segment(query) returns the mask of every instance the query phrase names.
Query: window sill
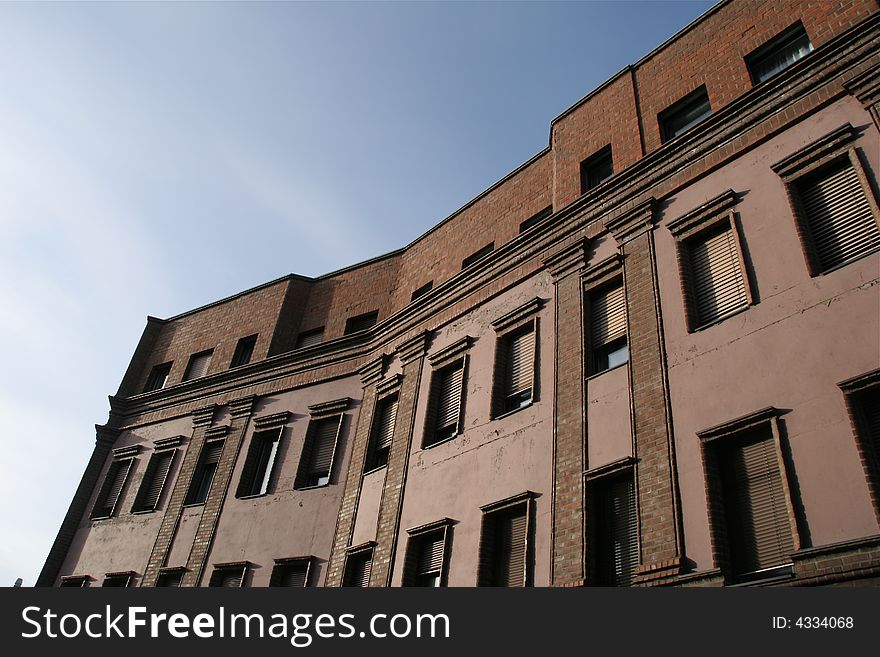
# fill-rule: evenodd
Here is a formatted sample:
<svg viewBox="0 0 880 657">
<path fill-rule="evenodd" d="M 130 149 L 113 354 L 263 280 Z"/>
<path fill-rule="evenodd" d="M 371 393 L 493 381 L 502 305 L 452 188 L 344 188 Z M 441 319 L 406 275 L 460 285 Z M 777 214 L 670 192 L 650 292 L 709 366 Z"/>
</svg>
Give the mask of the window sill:
<svg viewBox="0 0 880 657">
<path fill-rule="evenodd" d="M 205 504 L 205 502 L 196 502 L 192 503 L 184 504 L 180 507 L 183 509 L 198 507 L 206 505 Z"/>
<path fill-rule="evenodd" d="M 746 311 L 753 307 L 755 303 L 750 303 L 746 305 L 733 310 L 709 322 L 700 325 L 690 330 L 689 333 L 696 333 L 713 327 L 727 320 L 728 319 Z"/>
<path fill-rule="evenodd" d="M 299 491 L 307 491 L 324 488 L 331 486 L 329 481 L 328 483 L 309 486 L 296 487 L 292 490 Z"/>
<path fill-rule="evenodd" d="M 601 376 L 607 373 L 628 365 L 628 360 L 609 368 L 601 371 L 590 375 L 585 378 L 585 381 L 590 381 L 590 380 Z"/>
<path fill-rule="evenodd" d="M 758 571 L 737 576 L 737 581 L 726 586 L 730 588 L 770 585 L 768 584 L 779 583 L 792 580 L 794 576 L 793 564 L 790 563 L 768 568 L 762 571 Z"/>
<path fill-rule="evenodd" d="M 529 403 L 514 409 L 506 411 L 502 414 L 496 415 L 491 418 L 493 421 L 503 419 L 512 415 L 518 412 L 522 411 L 531 407 L 536 404 L 538 400 L 532 399 Z"/>
<path fill-rule="evenodd" d="M 153 508 L 155 509 L 144 509 L 135 511 L 133 510 L 131 511 L 131 515 L 145 515 L 149 514 L 154 513 L 159 509 L 157 508 Z"/>
<path fill-rule="evenodd" d="M 268 496 L 271 494 L 268 492 L 262 493 L 251 494 L 240 496 L 236 496 L 236 499 L 243 500 L 250 500 Z"/>
<path fill-rule="evenodd" d="M 461 435 L 461 433 L 457 433 L 450 436 L 442 439 L 432 443 L 428 445 L 423 445 L 421 450 L 428 450 L 440 445 L 447 443 L 454 440 Z"/>
</svg>

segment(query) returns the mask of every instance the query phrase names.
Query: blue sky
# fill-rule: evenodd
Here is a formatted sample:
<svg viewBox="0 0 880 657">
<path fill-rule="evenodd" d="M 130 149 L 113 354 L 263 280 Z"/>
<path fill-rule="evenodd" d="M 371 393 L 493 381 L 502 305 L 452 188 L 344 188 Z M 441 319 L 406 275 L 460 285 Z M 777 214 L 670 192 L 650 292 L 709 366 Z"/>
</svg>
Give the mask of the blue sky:
<svg viewBox="0 0 880 657">
<path fill-rule="evenodd" d="M 292 272 L 316 276 L 403 246 L 548 145 L 550 120 L 618 70 L 640 58 L 715 3 L 657 2 L 481 3 L 0 3 L 0 341 L 6 348 L 0 385 L 3 459 L 0 463 L 0 519 L 6 529 L 0 545 L 0 586 L 20 578 L 33 585 L 92 450 L 95 424 L 107 421 L 107 396 L 116 390 L 149 314 L 164 318 Z"/>
</svg>

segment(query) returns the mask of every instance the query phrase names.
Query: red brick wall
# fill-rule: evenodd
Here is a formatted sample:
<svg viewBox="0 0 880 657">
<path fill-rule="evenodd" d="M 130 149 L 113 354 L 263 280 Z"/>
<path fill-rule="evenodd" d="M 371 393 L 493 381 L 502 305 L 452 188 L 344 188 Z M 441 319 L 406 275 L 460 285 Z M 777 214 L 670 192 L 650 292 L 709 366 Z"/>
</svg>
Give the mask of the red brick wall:
<svg viewBox="0 0 880 657">
<path fill-rule="evenodd" d="M 215 349 L 208 373 L 220 372 L 229 368 L 238 339 L 257 333 L 258 337 L 252 360 L 260 360 L 266 357 L 288 286 L 288 280 L 283 280 L 235 297 L 227 301 L 169 320 L 161 325 L 149 358 L 144 360 L 145 364 L 133 387 L 127 394 L 137 394 L 142 390 L 150 371 L 154 365 L 173 361 L 168 385 L 181 382 L 191 354 L 209 349 Z"/>
</svg>

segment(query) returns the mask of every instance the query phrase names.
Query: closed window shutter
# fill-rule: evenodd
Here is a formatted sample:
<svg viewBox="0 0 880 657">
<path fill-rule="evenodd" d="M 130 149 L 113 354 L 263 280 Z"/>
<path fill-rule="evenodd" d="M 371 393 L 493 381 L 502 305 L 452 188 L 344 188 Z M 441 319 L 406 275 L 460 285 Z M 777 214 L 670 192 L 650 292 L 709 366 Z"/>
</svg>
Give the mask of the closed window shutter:
<svg viewBox="0 0 880 657">
<path fill-rule="evenodd" d="M 309 465 L 309 474 L 316 476 L 327 476 L 331 469 L 339 423 L 339 418 L 323 419 L 318 422 L 314 432 Z"/>
<path fill-rule="evenodd" d="M 880 388 L 866 392 L 863 401 L 863 409 L 866 422 L 866 426 L 869 440 L 873 446 L 876 457 L 880 461 Z"/>
<path fill-rule="evenodd" d="M 132 463 L 131 459 L 120 461 L 113 461 L 110 466 L 90 517 L 95 518 L 109 517 L 113 515 L 120 495 Z"/>
<path fill-rule="evenodd" d="M 444 532 L 438 531 L 422 536 L 420 542 L 420 550 L 418 560 L 416 566 L 417 575 L 424 575 L 434 573 L 438 573 L 442 569 L 444 550 Z"/>
<path fill-rule="evenodd" d="M 167 450 L 154 453 L 150 460 L 132 511 L 152 511 L 156 508 L 176 454 L 176 450 Z"/>
<path fill-rule="evenodd" d="M 506 387 L 508 396 L 519 394 L 531 390 L 533 383 L 535 351 L 535 333 L 531 326 L 528 330 L 518 331 L 509 337 L 509 354 L 506 360 Z"/>
<path fill-rule="evenodd" d="M 308 564 L 304 562 L 284 565 L 276 586 L 298 588 L 305 587 L 308 573 Z"/>
<path fill-rule="evenodd" d="M 753 572 L 789 562 L 793 544 L 785 498 L 783 479 L 778 465 L 773 436 L 768 436 L 731 446 L 722 452 L 721 469 L 732 565 L 737 575 Z"/>
<path fill-rule="evenodd" d="M 372 551 L 360 553 L 349 556 L 347 563 L 345 582 L 345 586 L 352 587 L 368 587 L 369 583 L 372 561 Z"/>
<path fill-rule="evenodd" d="M 236 495 L 240 497 L 267 493 L 270 485 L 280 440 L 281 428 L 255 433 L 252 438 L 250 447 L 244 464 L 241 478 Z"/>
<path fill-rule="evenodd" d="M 623 285 L 619 285 L 595 294 L 591 298 L 590 318 L 591 344 L 594 349 L 626 336 L 626 307 L 624 290 Z"/>
<path fill-rule="evenodd" d="M 296 348 L 303 348 L 319 344 L 323 341 L 324 332 L 323 329 L 319 329 L 300 334 L 297 339 Z"/>
<path fill-rule="evenodd" d="M 179 571 L 175 571 L 173 572 L 161 573 L 156 582 L 156 587 L 180 587 L 182 581 L 183 573 Z"/>
<path fill-rule="evenodd" d="M 205 447 L 205 456 L 202 462 L 206 465 L 218 463 L 222 454 L 224 443 L 222 440 L 216 440 L 207 443 Z"/>
<path fill-rule="evenodd" d="M 387 400 L 383 403 L 375 440 L 375 449 L 384 449 L 390 447 L 392 442 L 398 406 L 398 398 L 396 397 Z"/>
<path fill-rule="evenodd" d="M 728 225 L 720 231 L 714 231 L 706 237 L 697 237 L 690 243 L 690 270 L 694 297 L 693 302 L 697 315 L 697 323 L 701 325 L 712 321 L 728 313 L 748 305 L 748 297 L 732 228 Z"/>
<path fill-rule="evenodd" d="M 223 568 L 215 571 L 211 579 L 210 586 L 215 587 L 219 587 L 238 588 L 242 587 L 242 583 L 244 572 L 244 568 Z"/>
<path fill-rule="evenodd" d="M 454 367 L 443 370 L 439 373 L 436 429 L 458 426 L 463 384 L 463 363 Z"/>
<path fill-rule="evenodd" d="M 197 379 L 206 375 L 210 364 L 213 352 L 211 351 L 192 356 L 184 378 L 185 381 Z"/>
<path fill-rule="evenodd" d="M 809 228 L 818 263 L 822 270 L 826 270 L 863 255 L 880 247 L 880 231 L 855 169 L 847 159 L 828 173 L 798 185 L 801 203 Z"/>
<path fill-rule="evenodd" d="M 630 584 L 638 562 L 638 526 L 633 479 L 630 474 L 608 482 L 598 488 L 597 493 L 599 507 L 596 548 L 599 560 L 597 575 L 600 583 L 618 586 L 626 586 Z"/>
<path fill-rule="evenodd" d="M 514 587 L 522 587 L 526 585 L 528 510 L 527 504 L 519 504 L 509 509 L 505 509 L 491 513 L 484 519 L 483 537 L 481 543 L 481 567 L 480 585 L 485 586 Z"/>
</svg>

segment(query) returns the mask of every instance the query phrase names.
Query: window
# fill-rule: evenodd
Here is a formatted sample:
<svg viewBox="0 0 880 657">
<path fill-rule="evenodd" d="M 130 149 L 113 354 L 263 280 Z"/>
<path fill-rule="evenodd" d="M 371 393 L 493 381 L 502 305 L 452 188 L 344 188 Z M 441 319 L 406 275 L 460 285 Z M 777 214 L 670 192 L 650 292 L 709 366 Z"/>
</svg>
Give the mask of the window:
<svg viewBox="0 0 880 657">
<path fill-rule="evenodd" d="M 839 384 L 845 394 L 846 404 L 853 422 L 857 440 L 856 444 L 863 467 L 876 513 L 880 518 L 880 370 L 875 370 Z"/>
<path fill-rule="evenodd" d="M 373 552 L 373 544 L 368 544 L 365 546 L 354 548 L 350 548 L 346 558 L 343 577 L 343 587 L 368 587 L 371 571 Z"/>
<path fill-rule="evenodd" d="M 590 293 L 588 299 L 588 305 L 590 336 L 590 374 L 598 374 L 628 361 L 627 324 L 626 299 L 622 280 L 599 287 Z"/>
<path fill-rule="evenodd" d="M 880 457 L 880 386 L 877 386 L 862 393 L 858 399 L 858 406 L 863 418 L 863 430 L 865 437 L 873 449 L 875 458 Z"/>
<path fill-rule="evenodd" d="M 589 484 L 588 493 L 590 536 L 589 540 L 591 559 L 592 579 L 597 585 L 612 586 L 630 586 L 639 560 L 638 523 L 632 470 L 626 472 L 603 477 Z"/>
<path fill-rule="evenodd" d="M 209 581 L 209 587 L 244 588 L 244 580 L 247 570 L 248 562 L 238 562 L 227 564 L 218 564 L 215 568 Z"/>
<path fill-rule="evenodd" d="M 154 452 L 148 464 L 132 508 L 132 513 L 150 512 L 154 511 L 158 505 L 176 454 L 176 450 L 162 450 Z"/>
<path fill-rule="evenodd" d="M 185 504 L 205 504 L 224 446 L 224 440 L 213 440 L 205 443 L 198 462 L 194 471 L 193 477 L 186 497 Z"/>
<path fill-rule="evenodd" d="M 779 434 L 776 419 L 778 410 L 766 409 L 751 417 L 731 423 L 737 426 L 698 433 L 703 440 L 710 499 L 710 508 L 716 545 L 716 557 L 731 581 L 743 582 L 791 574 L 791 553 L 798 548 L 782 455 L 778 446 Z"/>
<path fill-rule="evenodd" d="M 238 367 L 249 363 L 253 355 L 258 335 L 257 334 L 239 339 L 229 368 Z"/>
<path fill-rule="evenodd" d="M 365 472 L 371 471 L 387 465 L 393 436 L 398 405 L 398 394 L 384 397 L 378 402 L 373 424 L 370 445 L 365 466 Z"/>
<path fill-rule="evenodd" d="M 85 576 L 66 576 L 62 577 L 59 586 L 62 587 L 83 588 L 88 586 L 88 582 L 92 579 L 87 575 Z"/>
<path fill-rule="evenodd" d="M 269 587 L 285 587 L 300 588 L 308 586 L 311 562 L 311 557 L 301 557 L 289 559 L 276 559 L 275 564 L 270 579 Z"/>
<path fill-rule="evenodd" d="M 433 285 L 433 281 L 429 281 L 429 282 L 423 285 L 413 292 L 411 296 L 411 302 L 422 296 L 427 293 L 432 289 Z"/>
<path fill-rule="evenodd" d="M 213 349 L 195 354 L 191 356 L 182 381 L 188 381 L 200 378 L 207 375 L 213 353 Z"/>
<path fill-rule="evenodd" d="M 705 119 L 711 114 L 711 108 L 705 85 L 701 86 L 662 112 L 658 117 L 661 134 L 661 141 L 666 142 L 685 132 Z"/>
<path fill-rule="evenodd" d="M 798 181 L 795 186 L 806 235 L 814 263 L 814 269 L 818 272 L 827 271 L 859 258 L 880 248 L 880 231 L 876 217 L 849 157 L 844 156 L 816 172 Z"/>
<path fill-rule="evenodd" d="M 534 320 L 499 337 L 496 351 L 494 392 L 494 416 L 498 416 L 529 405 L 533 402 L 536 365 L 536 324 Z"/>
<path fill-rule="evenodd" d="M 757 84 L 774 76 L 811 52 L 813 48 L 802 24 L 798 22 L 746 57 L 746 62 L 753 84 Z"/>
<path fill-rule="evenodd" d="M 465 269 L 490 254 L 494 249 L 494 242 L 493 242 L 486 245 L 463 260 L 460 268 Z"/>
<path fill-rule="evenodd" d="M 409 530 L 410 537 L 408 542 L 403 577 L 403 587 L 441 587 L 446 585 L 445 558 L 447 537 L 450 530 L 449 525 L 451 521 L 445 519 L 439 523 L 435 523 L 420 529 Z"/>
<path fill-rule="evenodd" d="M 544 220 L 551 216 L 553 212 L 552 206 L 549 206 L 522 222 L 519 227 L 519 232 L 523 233 L 542 222 Z"/>
<path fill-rule="evenodd" d="M 181 567 L 175 568 L 165 568 L 161 569 L 156 582 L 156 587 L 168 587 L 172 588 L 181 587 L 184 573 L 186 569 Z"/>
<path fill-rule="evenodd" d="M 323 342 L 324 336 L 324 328 L 323 326 L 303 332 L 298 335 L 295 349 L 303 348 L 315 345 Z"/>
<path fill-rule="evenodd" d="M 99 519 L 108 518 L 113 516 L 133 462 L 133 459 L 112 460 L 91 513 L 91 519 Z"/>
<path fill-rule="evenodd" d="M 344 334 L 347 335 L 369 329 L 377 323 L 378 315 L 378 311 L 376 310 L 370 312 L 349 318 L 346 322 Z"/>
<path fill-rule="evenodd" d="M 307 432 L 294 487 L 298 489 L 327 485 L 330 481 L 336 444 L 341 427 L 343 415 L 334 416 L 311 420 Z"/>
<path fill-rule="evenodd" d="M 734 190 L 728 190 L 669 224 L 670 231 L 676 239 L 684 289 L 685 306 L 690 330 L 706 326 L 751 305 L 752 299 L 736 220 L 732 208 L 738 198 Z"/>
<path fill-rule="evenodd" d="M 515 498 L 482 508 L 483 512 L 478 579 L 478 586 L 520 587 L 531 586 L 532 568 L 531 559 L 530 534 L 532 493 L 526 493 Z"/>
<path fill-rule="evenodd" d="M 132 584 L 134 572 L 109 573 L 105 577 L 101 587 L 130 587 Z"/>
<path fill-rule="evenodd" d="M 281 436 L 282 428 L 260 431 L 255 431 L 252 437 L 237 491 L 236 498 L 258 495 L 263 495 L 271 491 L 273 484 L 273 474 Z"/>
<path fill-rule="evenodd" d="M 151 371 L 144 388 L 142 392 L 148 392 L 164 388 L 167 382 L 173 362 L 169 362 L 154 366 Z"/>
<path fill-rule="evenodd" d="M 580 171 L 581 173 L 581 194 L 596 187 L 614 175 L 611 144 L 605 147 L 581 163 Z"/>
<path fill-rule="evenodd" d="M 464 379 L 465 359 L 462 358 L 451 364 L 434 371 L 431 382 L 425 434 L 422 447 L 426 448 L 452 438 L 460 432 L 462 404 L 464 389 Z"/>
</svg>

